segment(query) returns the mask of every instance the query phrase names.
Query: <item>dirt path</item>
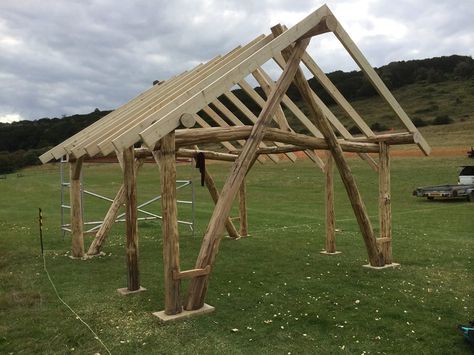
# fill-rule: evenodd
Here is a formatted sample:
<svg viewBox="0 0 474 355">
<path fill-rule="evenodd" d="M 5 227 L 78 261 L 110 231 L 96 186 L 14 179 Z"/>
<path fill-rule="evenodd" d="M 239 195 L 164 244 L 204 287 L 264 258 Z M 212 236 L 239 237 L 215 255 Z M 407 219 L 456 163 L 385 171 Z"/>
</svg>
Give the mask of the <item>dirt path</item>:
<svg viewBox="0 0 474 355">
<path fill-rule="evenodd" d="M 462 156 L 466 157 L 468 149 L 463 147 L 439 147 L 437 148 L 433 148 L 430 156 L 440 157 L 447 156 L 451 157 L 454 156 Z M 418 149 L 397 150 L 393 149 L 391 152 L 391 156 L 402 157 L 410 157 L 423 156 L 423 153 Z"/>
<path fill-rule="evenodd" d="M 438 147 L 432 149 L 430 156 L 439 157 L 449 157 L 458 156 L 467 157 L 467 148 L 459 147 Z M 425 155 L 417 148 L 413 148 L 411 149 L 392 149 L 390 153 L 391 157 L 421 157 Z M 298 158 L 304 159 L 308 157 L 302 152 L 296 152 Z M 356 153 L 345 153 L 345 156 L 350 157 L 357 157 Z M 371 154 L 375 157 L 377 154 Z"/>
</svg>

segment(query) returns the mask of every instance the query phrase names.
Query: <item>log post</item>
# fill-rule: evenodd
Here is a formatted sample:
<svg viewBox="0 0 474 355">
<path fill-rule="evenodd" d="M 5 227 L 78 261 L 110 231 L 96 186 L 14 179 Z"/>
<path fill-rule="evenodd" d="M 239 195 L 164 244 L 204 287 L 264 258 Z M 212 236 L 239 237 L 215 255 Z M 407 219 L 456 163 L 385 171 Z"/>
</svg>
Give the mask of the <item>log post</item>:
<svg viewBox="0 0 474 355">
<path fill-rule="evenodd" d="M 81 158 L 70 162 L 70 219 L 72 239 L 72 258 L 82 258 L 84 255 L 83 221 L 81 188 L 81 174 L 83 159 Z"/>
<path fill-rule="evenodd" d="M 205 183 L 214 202 L 216 205 L 219 198 L 219 193 L 215 184 L 214 180 L 210 174 L 209 174 L 207 169 L 206 168 L 204 177 L 205 179 Z M 240 236 L 235 227 L 231 219 L 228 217 L 225 223 L 225 227 L 228 233 L 230 238 L 236 239 L 240 238 Z"/>
<path fill-rule="evenodd" d="M 379 210 L 380 232 L 380 238 L 378 241 L 385 264 L 392 264 L 392 239 L 391 216 L 391 195 L 390 172 L 390 157 L 389 150 L 390 146 L 384 142 L 380 142 L 379 169 Z"/>
<path fill-rule="evenodd" d="M 243 237 L 247 237 L 248 235 L 248 228 L 247 211 L 246 190 L 246 180 L 244 179 L 241 184 L 239 191 L 239 209 L 240 231 L 240 236 Z"/>
<path fill-rule="evenodd" d="M 138 239 L 137 216 L 137 200 L 136 179 L 134 159 L 134 151 L 133 146 L 123 151 L 123 170 L 125 193 L 125 205 L 126 227 L 126 245 L 127 267 L 127 289 L 130 291 L 137 291 L 140 289 L 138 260 Z"/>
<path fill-rule="evenodd" d="M 273 89 L 260 113 L 249 138 L 246 142 L 241 154 L 234 164 L 231 172 L 222 190 L 221 195 L 215 207 L 206 232 L 204 236 L 200 251 L 196 263 L 196 269 L 202 269 L 210 265 L 212 269 L 218 249 L 225 223 L 225 221 L 229 216 L 233 201 L 239 188 L 247 173 L 250 166 L 256 158 L 256 152 L 260 143 L 262 140 L 267 126 L 280 104 L 281 100 L 288 88 L 296 71 L 299 67 L 300 60 L 309 42 L 307 38 L 296 43 L 294 50 L 281 76 Z M 203 307 L 208 285 L 209 275 L 203 275 L 192 279 L 190 283 L 187 297 L 186 306 L 186 310 L 195 310 Z"/>
<path fill-rule="evenodd" d="M 162 223 L 163 247 L 164 278 L 165 294 L 165 309 L 164 311 L 166 315 L 174 315 L 182 312 L 182 304 L 180 298 L 180 280 L 173 277 L 173 273 L 179 273 L 180 269 L 179 262 L 179 239 L 177 217 L 176 186 L 176 173 L 175 134 L 174 131 L 164 136 L 161 140 L 161 147 L 157 154 L 160 168 L 160 175 L 162 214 L 163 218 Z"/>
<path fill-rule="evenodd" d="M 330 254 L 336 254 L 335 229 L 335 222 L 334 199 L 334 160 L 330 151 L 327 151 L 326 154 L 327 157 L 324 170 L 325 176 L 325 187 L 326 227 L 325 253 Z"/>
<path fill-rule="evenodd" d="M 301 69 L 295 73 L 295 84 L 308 107 L 311 119 L 323 135 L 333 156 L 353 209 L 367 249 L 369 262 L 371 266 L 383 266 L 383 262 L 367 211 L 350 168 L 344 157 L 342 149 L 333 130 L 327 118 L 322 112 L 316 101 L 314 93 L 308 83 Z M 272 28 L 272 32 L 275 37 L 283 33 L 283 28 L 280 24 Z M 284 57 L 288 62 L 290 53 L 291 47 L 281 51 Z"/>
</svg>

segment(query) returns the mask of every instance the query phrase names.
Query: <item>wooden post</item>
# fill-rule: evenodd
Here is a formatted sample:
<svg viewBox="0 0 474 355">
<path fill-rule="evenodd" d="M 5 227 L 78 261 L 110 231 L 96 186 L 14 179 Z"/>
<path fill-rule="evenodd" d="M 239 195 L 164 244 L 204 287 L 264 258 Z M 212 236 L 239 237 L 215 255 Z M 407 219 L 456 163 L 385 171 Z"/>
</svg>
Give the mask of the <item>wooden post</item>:
<svg viewBox="0 0 474 355">
<path fill-rule="evenodd" d="M 212 177 L 208 172 L 207 168 L 205 171 L 205 183 L 213 200 L 216 205 L 219 199 L 219 193 L 215 185 L 214 179 Z M 236 239 L 240 238 L 240 236 L 235 227 L 231 219 L 228 217 L 225 223 L 225 227 L 228 233 L 230 238 Z"/>
<path fill-rule="evenodd" d="M 83 160 L 84 159 L 80 158 L 70 162 L 70 219 L 72 239 L 72 258 L 82 258 L 84 255 L 83 223 L 81 188 L 81 172 Z"/>
<path fill-rule="evenodd" d="M 346 190 L 360 228 L 368 254 L 370 265 L 378 267 L 383 265 L 383 261 L 377 243 L 369 217 L 352 173 L 350 168 L 344 157 L 343 152 L 335 134 L 330 125 L 329 121 L 323 114 L 316 101 L 315 96 L 300 68 L 295 74 L 295 84 L 308 107 L 310 113 L 310 117 L 322 133 L 332 154 L 340 174 L 341 178 Z M 283 29 L 281 25 L 277 25 L 272 28 L 272 32 L 275 37 L 283 33 Z M 288 62 L 289 54 L 289 48 L 281 52 Z"/>
<path fill-rule="evenodd" d="M 241 184 L 239 191 L 239 210 L 240 230 L 240 234 L 243 238 L 244 237 L 248 236 L 248 227 L 247 212 L 246 191 L 246 180 L 244 179 Z"/>
<path fill-rule="evenodd" d="M 325 196 L 326 218 L 326 229 L 325 254 L 336 254 L 335 231 L 335 222 L 334 199 L 334 160 L 330 151 L 327 151 L 326 154 L 327 159 L 326 160 L 324 172 L 325 174 Z"/>
<path fill-rule="evenodd" d="M 137 216 L 137 202 L 136 179 L 134 159 L 134 151 L 133 146 L 123 151 L 123 166 L 125 193 L 126 234 L 126 245 L 127 267 L 127 289 L 130 291 L 137 291 L 140 289 L 138 260 L 138 239 Z"/>
<path fill-rule="evenodd" d="M 379 247 L 381 250 L 384 260 L 384 264 L 392 264 L 392 240 L 391 217 L 391 200 L 390 167 L 390 146 L 384 142 L 380 142 L 379 169 L 379 210 L 380 232 L 380 239 L 378 239 Z"/>
<path fill-rule="evenodd" d="M 164 278 L 165 292 L 165 309 L 164 311 L 166 315 L 174 315 L 182 312 L 182 306 L 180 298 L 180 280 L 173 277 L 173 273 L 179 273 L 180 269 L 179 262 L 179 241 L 177 217 L 176 186 L 175 135 L 174 131 L 162 137 L 160 150 L 157 154 L 160 168 L 160 175 L 162 214 L 163 218 L 162 223 L 163 247 Z"/>
<path fill-rule="evenodd" d="M 306 48 L 310 40 L 304 39 L 296 43 L 294 50 L 282 74 L 268 98 L 252 130 L 252 132 L 243 149 L 242 153 L 235 162 L 232 170 L 222 190 L 221 195 L 216 205 L 203 240 L 199 254 L 196 263 L 196 269 L 202 269 L 209 265 L 212 267 L 216 256 L 224 227 L 225 221 L 229 216 L 233 201 L 240 186 L 246 175 L 251 164 L 256 158 L 256 154 L 259 144 L 262 140 L 267 126 L 272 116 L 279 107 L 281 100 L 288 88 L 296 71 L 299 67 L 300 59 Z M 192 279 L 189 287 L 186 304 L 186 310 L 195 310 L 203 307 L 208 285 L 208 279 L 209 275 L 203 275 Z"/>
</svg>

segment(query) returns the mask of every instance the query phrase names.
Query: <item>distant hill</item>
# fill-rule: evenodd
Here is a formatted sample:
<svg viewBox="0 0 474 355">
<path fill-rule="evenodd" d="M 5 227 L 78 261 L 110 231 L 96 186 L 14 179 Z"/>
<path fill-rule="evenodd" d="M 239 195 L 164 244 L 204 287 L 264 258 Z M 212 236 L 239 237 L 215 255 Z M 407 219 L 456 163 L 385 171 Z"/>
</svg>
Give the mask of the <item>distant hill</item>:
<svg viewBox="0 0 474 355">
<path fill-rule="evenodd" d="M 7 173 L 14 171 L 25 166 L 39 164 L 38 156 L 52 147 L 60 143 L 69 137 L 83 129 L 112 111 L 101 111 L 97 109 L 88 114 L 78 114 L 61 118 L 43 118 L 32 121 L 25 120 L 8 124 L 4 123 L 0 123 L 0 174 Z"/>
<path fill-rule="evenodd" d="M 452 55 L 447 57 L 439 57 L 428 59 L 394 62 L 375 69 L 418 126 L 434 124 L 445 124 L 458 120 L 474 119 L 474 60 L 467 56 Z M 39 163 L 37 156 L 51 147 L 56 145 L 110 112 L 97 109 L 91 113 L 55 118 L 44 118 L 34 121 L 23 121 L 6 124 L 0 123 L 0 173 L 7 173 L 24 166 Z M 399 127 L 398 121 L 382 101 L 360 71 L 345 72 L 337 71 L 327 75 L 375 131 L 379 131 Z M 333 100 L 314 79 L 309 79 L 310 85 L 327 105 L 334 105 Z M 233 91 L 257 116 L 260 109 L 241 89 Z M 357 129 L 336 105 L 331 109 L 353 134 L 358 133 Z M 287 94 L 304 110 L 297 88 L 291 86 Z M 234 113 L 248 123 L 241 113 L 234 107 Z M 289 120 L 293 120 L 292 114 L 285 110 Z M 211 123 L 211 119 L 201 112 L 200 114 Z M 232 107 L 223 96 L 220 100 Z M 261 89 L 257 89 L 261 96 L 265 97 Z"/>
</svg>

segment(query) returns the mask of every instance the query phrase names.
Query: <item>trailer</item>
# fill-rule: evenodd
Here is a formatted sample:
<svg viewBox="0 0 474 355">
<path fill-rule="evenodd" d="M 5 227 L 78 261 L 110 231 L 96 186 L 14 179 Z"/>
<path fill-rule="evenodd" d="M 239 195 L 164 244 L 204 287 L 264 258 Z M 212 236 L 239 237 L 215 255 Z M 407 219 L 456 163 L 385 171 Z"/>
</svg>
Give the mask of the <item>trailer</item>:
<svg viewBox="0 0 474 355">
<path fill-rule="evenodd" d="M 430 200 L 437 198 L 446 199 L 466 199 L 471 202 L 474 202 L 474 166 L 462 166 L 462 168 L 458 178 L 458 184 L 448 184 L 422 187 L 418 187 L 413 191 L 413 195 L 417 197 L 425 197 Z"/>
</svg>

